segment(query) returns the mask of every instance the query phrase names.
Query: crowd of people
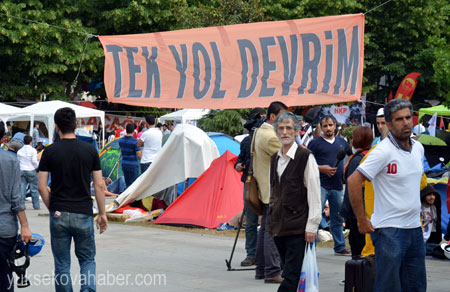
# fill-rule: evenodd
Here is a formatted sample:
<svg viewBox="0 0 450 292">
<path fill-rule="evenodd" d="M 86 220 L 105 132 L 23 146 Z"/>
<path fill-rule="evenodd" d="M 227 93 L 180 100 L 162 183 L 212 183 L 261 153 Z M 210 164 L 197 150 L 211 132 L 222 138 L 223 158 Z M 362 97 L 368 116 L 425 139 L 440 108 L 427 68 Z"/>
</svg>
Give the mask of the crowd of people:
<svg viewBox="0 0 450 292">
<path fill-rule="evenodd" d="M 367 125 L 355 126 L 351 139 L 344 138 L 333 115 L 321 116 L 315 128 L 301 117 L 289 112 L 287 106 L 281 102 L 272 102 L 266 111 L 261 108 L 253 109 L 244 127 L 250 134 L 240 143 L 241 150 L 234 169 L 242 174 L 242 182 L 246 182 L 250 165 L 258 185 L 262 211 L 260 215 L 245 202 L 246 228 L 246 258 L 241 262 L 242 266 L 256 266 L 254 278 L 269 283 L 280 284 L 278 291 L 297 291 L 306 246 L 317 242 L 319 228 L 329 228 L 334 242 L 334 255 L 359 257 L 376 254 L 375 291 L 426 291 L 425 254 L 434 254 L 442 239 L 440 200 L 435 200 L 439 195 L 432 185 L 426 183 L 424 172 L 424 147 L 413 138 L 413 131 L 422 132 L 425 128 L 413 127 L 411 104 L 405 100 L 393 100 L 377 111 L 376 124 L 380 136 L 374 139 L 373 130 Z M 50 227 L 52 251 L 54 258 L 56 291 L 64 291 L 71 288 L 60 284 L 61 277 L 70 279 L 70 241 L 75 240 L 75 253 L 79 260 L 82 275 L 95 274 L 95 247 L 93 226 L 92 195 L 96 197 L 99 217 L 96 224 L 102 234 L 107 228 L 108 223 L 105 211 L 105 195 L 115 196 L 129 186 L 151 166 L 174 126 L 158 124 L 154 115 L 146 115 L 146 122 L 139 125 L 127 124 L 124 128 L 116 124 L 113 137 L 118 138 L 121 151 L 123 177 L 113 182 L 102 176 L 98 152 L 94 146 L 75 139 L 76 117 L 72 108 L 62 108 L 57 111 L 54 118 L 59 141 L 47 147 L 43 153 L 39 165 L 37 161 L 39 134 L 39 124 L 35 124 L 32 137 L 24 134 L 15 136 L 6 144 L 7 151 L 0 151 L 1 207 L 0 222 L 11 222 L 0 229 L 0 265 L 2 281 L 11 275 L 11 270 L 5 263 L 15 241 L 18 230 L 17 217 L 21 227 L 21 237 L 26 243 L 31 237 L 25 213 L 25 200 L 29 191 L 34 209 L 41 209 L 39 196 L 50 212 Z M 87 277 L 80 288 L 95 292 L 95 281 Z M 349 247 L 346 243 L 344 228 L 349 229 Z M 0 123 L 0 138 L 5 134 L 5 125 Z M 324 211 L 329 208 L 329 223 L 325 220 Z M 449 240 L 450 233 L 447 228 L 445 240 Z M 0 291 L 12 291 L 2 286 Z"/>
<path fill-rule="evenodd" d="M 297 291 L 306 243 L 316 241 L 317 230 L 325 225 L 322 216 L 325 205 L 329 205 L 329 228 L 333 238 L 335 255 L 347 255 L 356 258 L 362 255 L 376 255 L 376 268 L 375 291 L 426 291 L 425 255 L 430 253 L 443 240 L 440 224 L 440 206 L 435 206 L 437 192 L 431 185 L 427 185 L 424 173 L 424 148 L 414 137 L 412 104 L 405 100 L 393 100 L 376 112 L 376 126 L 381 135 L 375 139 L 370 125 L 359 125 L 352 130 L 352 139 L 348 141 L 339 135 L 338 126 L 333 116 L 327 115 L 321 117 L 316 129 L 289 112 L 284 104 L 278 101 L 271 104 L 265 114 L 261 108 L 254 108 L 245 126 L 250 135 L 241 143 L 241 151 L 235 166 L 236 171 L 242 172 L 242 181 L 246 182 L 247 172 L 252 159 L 254 174 L 258 184 L 262 207 L 261 226 L 257 232 L 258 214 L 245 202 L 246 227 L 246 258 L 241 262 L 241 266 L 256 265 L 255 279 L 264 279 L 266 283 L 280 283 L 278 291 Z M 347 247 L 343 230 L 344 226 L 349 230 L 349 251 Z M 417 134 L 426 131 L 422 124 L 414 129 Z"/>
</svg>

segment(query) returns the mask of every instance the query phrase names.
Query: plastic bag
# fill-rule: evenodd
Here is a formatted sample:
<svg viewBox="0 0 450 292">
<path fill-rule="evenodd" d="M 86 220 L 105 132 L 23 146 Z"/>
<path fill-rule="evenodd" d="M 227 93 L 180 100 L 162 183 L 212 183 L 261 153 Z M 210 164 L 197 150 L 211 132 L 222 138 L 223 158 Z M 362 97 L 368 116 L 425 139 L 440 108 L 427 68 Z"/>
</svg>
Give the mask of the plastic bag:
<svg viewBox="0 0 450 292">
<path fill-rule="evenodd" d="M 319 276 L 319 272 L 316 259 L 316 253 L 314 243 L 306 243 L 305 249 L 305 253 L 303 261 L 300 279 L 298 287 L 298 292 L 319 292 L 319 282 L 318 284 Z"/>
</svg>

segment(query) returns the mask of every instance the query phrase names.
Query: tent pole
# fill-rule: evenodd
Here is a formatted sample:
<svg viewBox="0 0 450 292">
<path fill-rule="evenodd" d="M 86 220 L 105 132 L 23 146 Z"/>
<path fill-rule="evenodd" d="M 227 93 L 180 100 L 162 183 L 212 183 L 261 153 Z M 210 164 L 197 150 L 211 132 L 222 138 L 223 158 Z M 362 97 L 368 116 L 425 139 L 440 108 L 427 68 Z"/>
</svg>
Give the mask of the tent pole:
<svg viewBox="0 0 450 292">
<path fill-rule="evenodd" d="M 233 246 L 230 256 L 229 260 L 225 259 L 226 264 L 227 268 L 227 271 L 240 271 L 251 270 L 255 270 L 255 268 L 237 268 L 239 269 L 233 268 L 231 267 L 231 263 L 235 249 L 237 241 L 238 240 L 240 231 L 243 224 L 243 219 L 245 215 L 245 209 L 246 211 L 245 205 L 241 216 L 239 223 L 237 232 Z"/>
</svg>

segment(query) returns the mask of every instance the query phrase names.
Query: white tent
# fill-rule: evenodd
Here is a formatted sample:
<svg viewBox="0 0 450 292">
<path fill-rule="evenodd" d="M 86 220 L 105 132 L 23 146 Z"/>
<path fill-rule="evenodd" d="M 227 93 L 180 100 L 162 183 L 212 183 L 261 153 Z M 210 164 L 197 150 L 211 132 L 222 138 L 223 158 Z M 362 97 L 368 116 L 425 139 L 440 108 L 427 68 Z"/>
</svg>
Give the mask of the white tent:
<svg viewBox="0 0 450 292">
<path fill-rule="evenodd" d="M 203 116 L 207 115 L 210 111 L 211 110 L 203 109 L 184 109 L 164 115 L 159 118 L 161 122 L 169 121 L 171 120 L 178 124 L 180 123 L 183 124 L 194 124 L 195 126 L 197 120 L 201 119 Z"/>
<path fill-rule="evenodd" d="M 174 130 L 156 158 L 147 170 L 136 179 L 134 183 L 130 186 L 115 200 L 117 206 L 123 206 L 131 202 L 150 196 L 189 178 L 197 178 L 209 167 L 213 160 L 220 156 L 216 144 L 200 129 L 194 126 L 186 124 L 180 124 Z"/>
<path fill-rule="evenodd" d="M 16 120 L 17 117 L 20 117 L 26 120 L 32 120 L 33 113 L 31 111 L 16 107 L 1 103 L 0 104 L 0 120 L 4 122 L 6 126 L 6 121 Z M 30 130 L 30 137 L 32 134 L 33 127 L 31 125 Z"/>
<path fill-rule="evenodd" d="M 57 110 L 61 108 L 68 107 L 72 108 L 75 112 L 77 118 L 96 117 L 100 117 L 102 125 L 105 125 L 105 114 L 103 111 L 80 106 L 65 102 L 57 100 L 53 101 L 39 102 L 24 108 L 24 110 L 34 113 L 34 120 L 41 121 L 45 123 L 47 128 L 49 132 L 49 140 L 52 141 L 55 127 L 54 120 L 54 115 Z M 18 118 L 14 118 L 14 120 L 25 120 L 19 116 Z M 33 125 L 33 119 L 31 122 Z"/>
</svg>

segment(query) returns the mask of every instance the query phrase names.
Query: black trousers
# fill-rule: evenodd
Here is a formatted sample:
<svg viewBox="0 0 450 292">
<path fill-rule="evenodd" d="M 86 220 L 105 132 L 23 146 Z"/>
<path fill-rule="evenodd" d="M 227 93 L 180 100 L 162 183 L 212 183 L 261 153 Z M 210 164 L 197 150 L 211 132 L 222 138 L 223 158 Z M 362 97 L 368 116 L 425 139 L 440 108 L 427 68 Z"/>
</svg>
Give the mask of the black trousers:
<svg viewBox="0 0 450 292">
<path fill-rule="evenodd" d="M 350 230 L 349 237 L 349 242 L 352 256 L 356 256 L 361 255 L 361 253 L 365 245 L 365 235 L 360 233 L 359 232 L 357 224 L 357 219 L 352 218 L 354 219 L 347 219 L 346 221 L 346 225 L 349 229 Z"/>
<path fill-rule="evenodd" d="M 306 244 L 305 240 L 304 235 L 294 235 L 290 236 L 273 237 L 279 253 L 283 268 L 282 276 L 284 280 L 279 287 L 278 292 L 297 292 L 301 272 L 305 249 Z"/>
<path fill-rule="evenodd" d="M 14 291 L 14 280 L 13 276 L 12 271 L 7 261 L 13 249 L 17 239 L 17 237 L 10 238 L 0 238 L 0 292 L 10 292 Z"/>
</svg>

